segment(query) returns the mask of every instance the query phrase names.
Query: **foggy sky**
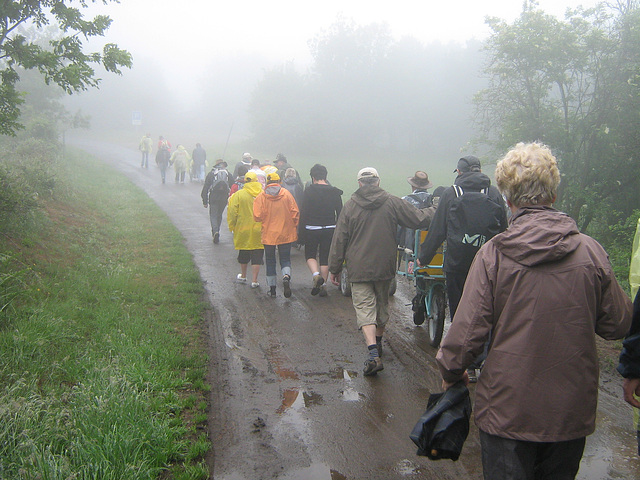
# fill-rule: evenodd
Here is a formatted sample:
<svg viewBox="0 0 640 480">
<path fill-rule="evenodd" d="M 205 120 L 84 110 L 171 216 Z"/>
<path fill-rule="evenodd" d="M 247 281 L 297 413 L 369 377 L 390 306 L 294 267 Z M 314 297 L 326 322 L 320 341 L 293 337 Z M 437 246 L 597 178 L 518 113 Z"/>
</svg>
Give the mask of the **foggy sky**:
<svg viewBox="0 0 640 480">
<path fill-rule="evenodd" d="M 411 36 L 426 44 L 455 42 L 464 44 L 467 40 L 485 38 L 489 32 L 484 20 L 488 15 L 511 21 L 522 11 L 522 0 L 460 0 L 453 2 L 416 2 L 412 0 L 397 0 L 393 2 L 371 2 L 367 0 L 326 0 L 322 2 L 301 2 L 297 0 L 277 0 L 270 2 L 247 0 L 212 2 L 204 0 L 183 0 L 179 3 L 150 0 L 123 0 L 121 4 L 94 5 L 87 11 L 105 13 L 113 19 L 113 23 L 102 43 L 112 42 L 129 51 L 136 57 L 148 57 L 164 66 L 166 79 L 172 87 L 180 84 L 183 102 L 198 102 L 196 88 L 211 59 L 227 59 L 239 55 L 257 54 L 273 64 L 291 60 L 303 68 L 311 62 L 307 42 L 341 17 L 362 25 L 386 22 L 395 37 Z M 562 17 L 567 7 L 592 6 L 597 0 L 540 0 L 539 5 L 545 12 Z"/>
</svg>

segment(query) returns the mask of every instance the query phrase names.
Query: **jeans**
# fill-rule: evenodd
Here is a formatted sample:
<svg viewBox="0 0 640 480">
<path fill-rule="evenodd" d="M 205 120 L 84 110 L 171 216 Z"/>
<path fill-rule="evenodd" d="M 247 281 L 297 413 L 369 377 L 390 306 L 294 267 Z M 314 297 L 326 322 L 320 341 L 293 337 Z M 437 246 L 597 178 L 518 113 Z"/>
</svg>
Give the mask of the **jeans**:
<svg viewBox="0 0 640 480">
<path fill-rule="evenodd" d="M 142 156 L 141 167 L 149 168 L 148 167 L 149 152 L 142 151 Z"/>
<path fill-rule="evenodd" d="M 536 442 L 515 440 L 500 437 L 486 433 L 480 430 L 480 437 L 482 452 L 483 475 L 485 480 L 573 480 L 577 474 L 585 445 L 585 437 L 569 441 L 555 442 Z"/>
<path fill-rule="evenodd" d="M 277 247 L 279 258 L 282 276 L 291 275 L 291 262 L 290 258 L 291 246 L 291 243 L 277 245 L 264 245 L 266 270 L 267 286 L 276 286 L 276 247 Z"/>
</svg>

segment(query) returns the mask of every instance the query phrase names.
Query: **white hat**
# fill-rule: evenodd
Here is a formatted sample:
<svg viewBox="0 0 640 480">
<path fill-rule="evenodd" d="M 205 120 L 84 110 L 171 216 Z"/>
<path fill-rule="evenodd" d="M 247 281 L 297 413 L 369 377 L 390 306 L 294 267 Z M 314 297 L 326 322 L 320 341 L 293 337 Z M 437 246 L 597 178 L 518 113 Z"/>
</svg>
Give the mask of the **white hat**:
<svg viewBox="0 0 640 480">
<path fill-rule="evenodd" d="M 372 167 L 365 167 L 358 172 L 357 179 L 358 181 L 364 178 L 373 178 L 371 177 L 379 178 L 379 175 L 376 169 Z"/>
<path fill-rule="evenodd" d="M 243 159 L 252 159 L 252 158 L 251 154 L 247 152 L 243 154 Z"/>
</svg>

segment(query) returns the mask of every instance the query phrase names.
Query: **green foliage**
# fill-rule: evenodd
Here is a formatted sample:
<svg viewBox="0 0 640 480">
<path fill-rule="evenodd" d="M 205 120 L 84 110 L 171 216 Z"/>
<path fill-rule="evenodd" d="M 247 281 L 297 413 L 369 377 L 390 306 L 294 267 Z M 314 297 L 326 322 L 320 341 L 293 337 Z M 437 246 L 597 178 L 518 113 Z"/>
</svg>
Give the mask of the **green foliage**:
<svg viewBox="0 0 640 480">
<path fill-rule="evenodd" d="M 4 326 L 8 317 L 8 313 L 12 313 L 15 311 L 14 302 L 19 296 L 26 293 L 26 278 L 30 269 L 24 267 L 16 269 L 12 263 L 13 257 L 9 255 L 0 253 L 0 313 L 4 315 L 0 319 L 0 329 Z"/>
<path fill-rule="evenodd" d="M 207 397 L 206 390 L 195 387 L 205 379 L 207 358 L 201 325 L 204 307 L 201 281 L 177 231 L 147 196 L 105 166 L 85 157 L 76 156 L 56 166 L 61 178 L 54 186 L 54 196 L 46 201 L 48 220 L 27 230 L 0 237 L 0 251 L 13 254 L 14 261 L 1 270 L 28 294 L 22 297 L 0 329 L 0 470 L 3 478 L 99 478 L 104 479 L 209 478 L 203 458 L 210 445 L 206 435 L 194 427 L 192 417 L 203 423 L 200 405 Z M 38 283 L 19 273 L 20 265 L 29 265 Z"/>
<path fill-rule="evenodd" d="M 499 156 L 517 142 L 542 141 L 553 149 L 558 159 L 562 177 L 557 206 L 571 215 L 583 231 L 588 231 L 593 221 L 606 229 L 618 213 L 626 220 L 637 203 L 637 192 L 640 187 L 640 135 L 637 126 L 640 122 L 640 9 L 637 1 L 631 0 L 613 6 L 603 5 L 588 10 L 578 9 L 567 14 L 563 21 L 539 11 L 536 2 L 527 2 L 519 18 L 510 25 L 498 19 L 488 20 L 493 33 L 487 42 L 488 62 L 484 69 L 489 79 L 489 86 L 475 96 L 477 120 L 483 134 L 477 141 L 491 145 L 493 154 Z"/>
<path fill-rule="evenodd" d="M 84 53 L 82 40 L 104 35 L 111 23 L 110 17 L 99 15 L 90 20 L 85 20 L 79 8 L 69 6 L 71 0 L 43 0 L 26 2 L 14 0 L 3 0 L 0 4 L 2 8 L 2 22 L 0 22 L 0 77 L 2 81 L 0 93 L 0 135 L 15 135 L 16 131 L 23 128 L 20 118 L 21 106 L 24 102 L 24 98 L 18 90 L 17 85 L 20 78 L 19 67 L 29 70 L 36 69 L 43 75 L 46 85 L 55 84 L 69 94 L 98 86 L 100 81 L 95 75 L 93 65 L 101 65 L 109 72 L 121 74 L 121 67 L 131 67 L 132 63 L 131 55 L 114 44 L 106 44 L 100 52 Z M 57 26 L 60 32 L 58 38 L 48 39 L 48 46 L 42 46 L 37 35 L 25 31 L 26 26 L 35 26 L 38 31 L 50 24 Z M 78 2 L 81 8 L 87 8 L 86 2 Z M 103 0 L 105 3 L 118 0 Z"/>
<path fill-rule="evenodd" d="M 6 141 L 0 152 L 0 230 L 4 232 L 11 232 L 30 226 L 43 200 L 51 197 L 53 193 L 57 174 L 59 145 L 45 138 L 32 137 L 15 141 Z"/>
<path fill-rule="evenodd" d="M 593 236 L 599 240 L 609 255 L 614 272 L 620 284 L 629 292 L 629 277 L 630 261 L 633 241 L 636 230 L 638 219 L 640 216 L 640 210 L 636 209 L 627 218 L 618 212 L 609 212 L 610 217 L 607 222 L 594 222 L 593 227 Z M 599 219 L 606 215 L 596 217 Z"/>
</svg>

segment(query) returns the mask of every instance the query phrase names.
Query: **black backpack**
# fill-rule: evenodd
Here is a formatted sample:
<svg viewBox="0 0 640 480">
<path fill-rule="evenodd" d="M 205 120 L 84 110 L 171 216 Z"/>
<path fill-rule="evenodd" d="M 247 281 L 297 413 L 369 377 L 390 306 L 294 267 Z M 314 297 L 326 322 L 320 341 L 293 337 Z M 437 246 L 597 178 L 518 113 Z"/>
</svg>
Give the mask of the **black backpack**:
<svg viewBox="0 0 640 480">
<path fill-rule="evenodd" d="M 225 169 L 214 170 L 214 176 L 212 184 L 209 191 L 211 196 L 212 195 L 216 197 L 228 196 L 229 190 L 230 190 L 229 183 L 229 172 Z"/>
<path fill-rule="evenodd" d="M 497 203 L 488 196 L 488 188 L 477 191 L 464 191 L 459 185 L 453 185 L 456 196 L 451 203 L 448 213 L 447 226 L 447 244 L 446 261 L 448 266 L 447 270 L 468 270 L 477 252 L 484 243 L 503 230 L 503 221 L 505 214 L 503 207 Z"/>
</svg>

